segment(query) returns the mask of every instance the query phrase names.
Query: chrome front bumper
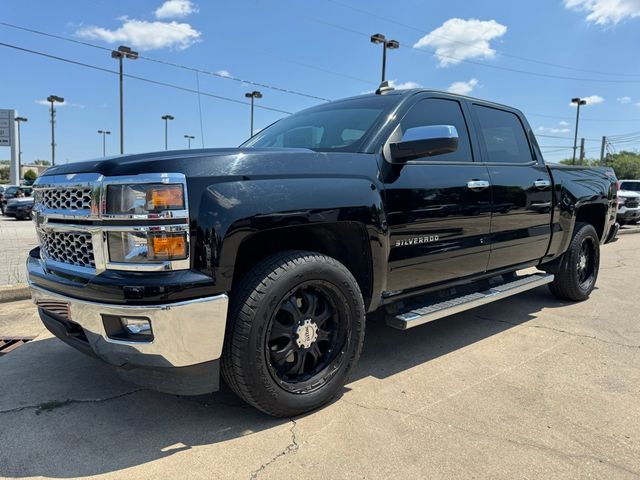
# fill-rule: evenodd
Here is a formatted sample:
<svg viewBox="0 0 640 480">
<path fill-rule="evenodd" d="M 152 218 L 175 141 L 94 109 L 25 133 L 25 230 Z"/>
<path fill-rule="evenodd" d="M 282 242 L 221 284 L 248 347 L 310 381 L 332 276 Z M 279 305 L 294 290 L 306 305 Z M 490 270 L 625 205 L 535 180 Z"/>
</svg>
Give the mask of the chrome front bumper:
<svg viewBox="0 0 640 480">
<path fill-rule="evenodd" d="M 85 301 L 61 295 L 31 284 L 30 289 L 34 301 L 39 307 L 42 315 L 47 316 L 49 321 L 56 318 L 61 309 L 71 322 L 80 326 L 84 332 L 88 346 L 97 357 L 114 366 L 128 368 L 146 368 L 187 367 L 217 360 L 221 357 L 224 339 L 228 304 L 228 298 L 226 294 L 169 304 L 137 306 L 106 304 Z M 102 317 L 107 315 L 121 317 L 141 317 L 149 319 L 153 333 L 153 341 L 126 341 L 109 338 Z"/>
</svg>

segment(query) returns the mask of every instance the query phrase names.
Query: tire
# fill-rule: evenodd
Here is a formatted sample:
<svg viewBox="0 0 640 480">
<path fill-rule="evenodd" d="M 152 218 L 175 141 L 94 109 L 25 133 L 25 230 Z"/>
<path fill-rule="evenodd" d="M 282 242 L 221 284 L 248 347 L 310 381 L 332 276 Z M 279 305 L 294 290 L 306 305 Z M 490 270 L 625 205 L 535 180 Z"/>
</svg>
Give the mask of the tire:
<svg viewBox="0 0 640 480">
<path fill-rule="evenodd" d="M 334 398 L 341 390 L 358 361 L 364 340 L 365 320 L 364 304 L 358 284 L 347 268 L 335 259 L 317 253 L 301 251 L 287 251 L 267 257 L 247 273 L 233 289 L 221 365 L 222 376 L 231 389 L 247 403 L 270 415 L 280 417 L 294 416 L 320 407 Z"/>
<path fill-rule="evenodd" d="M 568 249 L 564 254 L 556 271 L 554 280 L 549 286 L 552 293 L 558 298 L 575 301 L 581 301 L 586 300 L 594 289 L 599 269 L 600 253 L 600 248 L 599 238 L 594 227 L 590 224 L 580 222 L 575 224 L 575 232 Z"/>
</svg>

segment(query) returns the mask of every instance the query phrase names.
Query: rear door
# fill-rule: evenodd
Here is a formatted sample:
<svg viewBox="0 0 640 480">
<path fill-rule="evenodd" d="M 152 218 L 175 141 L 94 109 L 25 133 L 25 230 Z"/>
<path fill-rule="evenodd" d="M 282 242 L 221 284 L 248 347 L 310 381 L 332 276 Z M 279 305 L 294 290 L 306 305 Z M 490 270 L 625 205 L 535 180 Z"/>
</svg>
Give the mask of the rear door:
<svg viewBox="0 0 640 480">
<path fill-rule="evenodd" d="M 391 241 L 387 291 L 403 290 L 484 272 L 490 252 L 486 242 L 490 226 L 490 197 L 489 178 L 486 167 L 481 162 L 476 162 L 468 128 L 466 107 L 454 98 L 426 97 L 413 105 L 400 122 L 402 132 L 414 127 L 434 125 L 454 125 L 459 135 L 459 146 L 456 152 L 409 161 L 402 165 L 385 164 L 382 169 L 385 188 L 386 209 Z"/>
<path fill-rule="evenodd" d="M 523 122 L 516 112 L 491 106 L 473 103 L 472 107 L 484 163 L 487 167 L 491 183 L 492 199 L 491 230 L 490 240 L 491 250 L 488 266 L 488 270 L 517 265 L 542 258 L 546 253 L 551 237 L 552 197 L 552 181 L 549 171 L 540 158 L 536 157 Z"/>
</svg>

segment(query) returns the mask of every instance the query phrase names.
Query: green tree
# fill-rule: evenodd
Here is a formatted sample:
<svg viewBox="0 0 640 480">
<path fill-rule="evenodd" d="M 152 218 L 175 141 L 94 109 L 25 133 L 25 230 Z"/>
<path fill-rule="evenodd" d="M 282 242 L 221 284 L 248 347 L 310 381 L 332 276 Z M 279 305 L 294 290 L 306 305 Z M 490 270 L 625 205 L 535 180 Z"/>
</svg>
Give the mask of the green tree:
<svg viewBox="0 0 640 480">
<path fill-rule="evenodd" d="M 621 151 L 621 152 L 609 155 L 606 160 L 606 165 L 612 167 L 616 174 L 617 178 L 622 179 L 640 179 L 640 154 L 635 152 Z"/>
<path fill-rule="evenodd" d="M 32 163 L 35 165 L 46 166 L 50 166 L 51 164 L 52 163 L 48 160 L 41 159 L 37 159 Z"/>
<path fill-rule="evenodd" d="M 32 170 L 27 170 L 24 175 L 24 179 L 26 183 L 30 185 L 31 184 L 36 180 L 37 176 L 36 172 Z"/>
<path fill-rule="evenodd" d="M 9 182 L 10 169 L 11 168 L 7 165 L 0 164 L 0 183 L 5 183 Z"/>
</svg>

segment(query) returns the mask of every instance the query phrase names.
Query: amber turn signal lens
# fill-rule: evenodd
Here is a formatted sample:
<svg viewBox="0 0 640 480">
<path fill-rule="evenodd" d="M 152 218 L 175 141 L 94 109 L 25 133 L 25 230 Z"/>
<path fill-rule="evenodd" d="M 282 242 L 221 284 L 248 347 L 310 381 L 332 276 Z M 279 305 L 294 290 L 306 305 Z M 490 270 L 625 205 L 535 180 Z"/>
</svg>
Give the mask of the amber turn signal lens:
<svg viewBox="0 0 640 480">
<path fill-rule="evenodd" d="M 160 235 L 154 235 L 149 238 L 150 242 L 151 252 L 149 252 L 153 258 L 158 259 L 172 260 L 179 259 L 183 259 L 187 257 L 186 242 L 186 238 L 185 234 L 162 234 Z"/>
<path fill-rule="evenodd" d="M 148 189 L 146 193 L 147 195 L 147 211 L 157 211 L 181 209 L 184 209 L 184 200 L 183 189 L 181 185 L 159 185 Z"/>
</svg>

